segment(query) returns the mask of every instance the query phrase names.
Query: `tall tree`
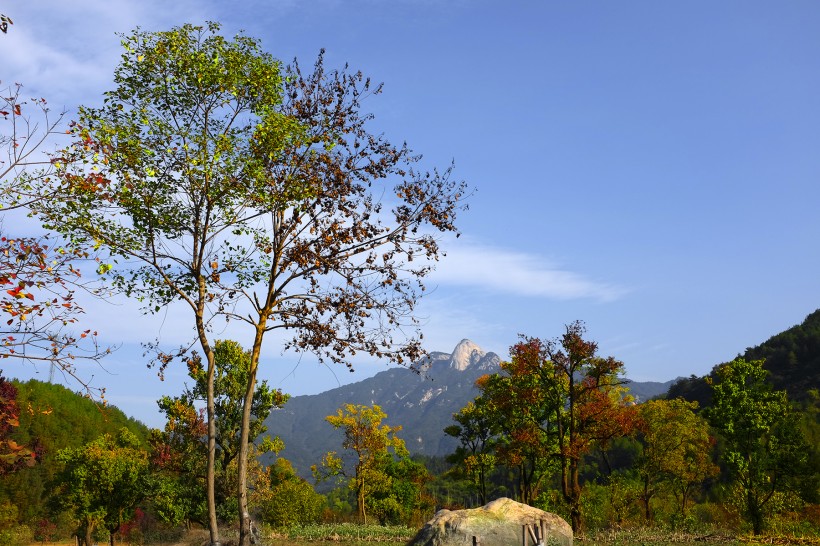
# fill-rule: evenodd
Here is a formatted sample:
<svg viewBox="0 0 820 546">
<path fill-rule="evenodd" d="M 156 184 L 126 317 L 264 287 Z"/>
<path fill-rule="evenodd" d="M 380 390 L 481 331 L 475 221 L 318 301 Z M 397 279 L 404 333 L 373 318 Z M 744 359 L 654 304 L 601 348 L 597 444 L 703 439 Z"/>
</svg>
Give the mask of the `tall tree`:
<svg viewBox="0 0 820 546">
<path fill-rule="evenodd" d="M 341 429 L 344 433 L 343 448 L 353 453 L 353 468 L 346 468 L 344 459 L 335 452 L 329 452 L 324 456 L 321 467 L 313 466 L 314 475 L 320 480 L 333 476 L 347 477 L 350 489 L 355 492 L 357 501 L 357 514 L 362 523 L 367 523 L 367 498 L 371 493 L 384 488 L 384 482 L 388 480 L 387 467 L 394 457 L 406 458 L 408 454 L 403 440 L 395 435 L 401 430 L 400 426 L 392 427 L 381 423 L 387 416 L 378 405 L 369 406 L 350 404 L 346 404 L 333 415 L 327 416 L 326 420 L 336 429 Z"/>
<path fill-rule="evenodd" d="M 543 381 L 545 388 L 555 390 L 551 400 L 558 402 L 553 405 L 559 449 L 558 455 L 561 467 L 561 487 L 564 498 L 569 506 L 573 530 L 578 531 L 581 526 L 580 504 L 582 492 L 579 475 L 583 455 L 596 447 L 604 445 L 613 438 L 631 433 L 635 420 L 635 412 L 623 386 L 624 364 L 612 357 L 597 357 L 597 343 L 583 339 L 586 329 L 582 322 L 577 321 L 566 326 L 565 332 L 560 339 L 550 341 L 544 348 L 544 354 L 552 365 Z"/>
<path fill-rule="evenodd" d="M 152 312 L 179 298 L 191 309 L 211 384 L 214 370 L 208 323 L 217 315 L 246 323 L 254 336 L 243 410 L 239 459 L 240 542 L 246 545 L 250 527 L 245 480 L 253 393 L 265 334 L 277 328 L 293 332 L 283 349 L 314 352 L 319 359 L 348 364 L 358 352 L 404 364 L 421 358 L 420 334 L 412 311 L 424 288 L 421 282 L 441 253 L 434 231 L 455 231 L 454 220 L 465 196 L 465 184 L 451 180 L 448 171 L 427 173 L 413 169 L 421 158 L 367 130 L 371 116 L 360 111 L 363 98 L 381 91 L 360 73 L 325 70 L 321 55 L 312 73 L 305 75 L 295 61 L 280 79 L 278 65 L 251 39 L 240 35 L 231 43 L 217 35 L 218 24 L 206 28 L 187 26 L 160 33 L 137 32 L 123 40 L 127 50 L 114 76 L 119 88 L 109 93 L 102 109 L 82 109 L 75 133 L 80 141 L 68 152 L 62 176 L 64 199 L 43 213 L 65 232 L 99 242 L 113 253 L 143 265 L 112 271 L 116 285 L 145 301 Z M 208 419 L 213 424 L 214 409 L 209 402 Z"/>
<path fill-rule="evenodd" d="M 754 534 L 760 534 L 764 530 L 767 505 L 777 491 L 797 490 L 809 450 L 799 426 L 799 416 L 791 408 L 785 391 L 775 391 L 766 380 L 767 373 L 763 368 L 763 361 L 749 361 L 739 358 L 716 368 L 713 386 L 713 405 L 705 410 L 708 419 L 725 439 L 724 461 L 738 485 L 743 514 L 752 525 Z"/>
<path fill-rule="evenodd" d="M 114 260 L 125 258 L 125 264 L 111 272 L 112 284 L 143 302 L 146 312 L 157 312 L 173 301 L 182 301 L 191 312 L 198 345 L 206 364 L 208 441 L 207 488 L 208 516 L 211 544 L 219 544 L 215 499 L 216 426 L 213 387 L 215 370 L 213 345 L 208 328 L 212 319 L 232 304 L 236 291 L 220 281 L 222 275 L 230 275 L 238 285 L 255 282 L 242 241 L 242 233 L 252 229 L 260 214 L 254 203 L 263 195 L 272 200 L 291 201 L 295 190 L 288 196 L 271 193 L 260 156 L 253 150 L 254 140 L 269 139 L 272 154 L 275 139 L 265 133 L 280 131 L 283 125 L 274 109 L 281 102 L 280 64 L 261 50 L 258 41 L 241 35 L 230 41 L 218 35 L 219 25 L 212 23 L 205 28 L 188 25 L 165 32 L 150 33 L 139 30 L 122 38 L 124 53 L 113 78 L 117 87 L 107 93 L 102 108 L 81 108 L 73 133 L 77 141 L 58 162 L 62 199 L 44 203 L 39 212 L 49 224 L 74 238 L 96 243 L 108 251 Z M 170 362 L 168 355 L 159 355 L 163 363 Z"/>
<path fill-rule="evenodd" d="M 664 485 L 670 487 L 680 499 L 681 514 L 685 516 L 687 504 L 694 489 L 702 484 L 704 480 L 717 474 L 719 469 L 711 460 L 714 442 L 709 433 L 708 425 L 704 419 L 695 413 L 697 402 L 688 402 L 682 399 L 668 400 L 651 400 L 638 406 L 639 419 L 637 427 L 643 446 L 643 450 L 636 466 L 643 485 L 641 497 L 647 522 L 652 522 L 651 501 Z"/>
<path fill-rule="evenodd" d="M 57 458 L 62 468 L 56 479 L 56 486 L 51 495 L 57 507 L 71 511 L 78 522 L 85 546 L 91 546 L 94 529 L 101 526 L 108 530 L 110 545 L 114 546 L 114 536 L 124 522 L 129 520 L 138 503 L 144 498 L 147 489 L 148 463 L 147 452 L 140 447 L 138 439 L 124 427 L 117 436 L 105 435 L 90 443 L 78 448 L 67 448 L 60 451 Z"/>
</svg>

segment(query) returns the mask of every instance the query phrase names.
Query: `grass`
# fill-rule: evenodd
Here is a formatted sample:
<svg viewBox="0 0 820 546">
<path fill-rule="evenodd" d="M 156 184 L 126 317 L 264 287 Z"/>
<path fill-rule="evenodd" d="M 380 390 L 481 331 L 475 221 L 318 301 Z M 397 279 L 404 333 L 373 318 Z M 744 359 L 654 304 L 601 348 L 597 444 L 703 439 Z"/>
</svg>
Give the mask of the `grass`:
<svg viewBox="0 0 820 546">
<path fill-rule="evenodd" d="M 756 537 L 752 535 L 735 535 L 721 532 L 701 533 L 678 532 L 661 529 L 643 528 L 631 530 L 612 530 L 576 536 L 574 542 L 580 546 L 670 546 L 684 544 L 705 544 L 735 546 L 743 546 L 769 544 L 783 545 L 790 544 L 820 546 L 820 537 L 814 536 L 760 535 Z"/>
<path fill-rule="evenodd" d="M 405 543 L 416 534 L 417 529 L 399 526 L 363 525 L 351 523 L 340 523 L 336 524 L 294 525 L 286 528 L 273 530 L 262 530 L 262 539 L 269 538 L 280 540 L 284 539 L 299 542 L 326 541 L 352 543 L 377 542 L 385 543 Z"/>
<path fill-rule="evenodd" d="M 637 529 L 613 530 L 577 535 L 574 542 L 578 546 L 677 546 L 683 544 L 703 544 L 707 546 L 754 546 L 766 544 L 784 545 L 788 544 L 820 546 L 820 536 L 764 535 L 757 537 L 750 535 L 737 536 L 722 532 L 699 533 L 677 532 L 659 528 L 641 528 Z M 277 529 L 262 527 L 261 532 L 261 546 L 303 546 L 307 543 L 331 542 L 336 546 L 367 546 L 377 542 L 381 546 L 397 546 L 406 544 L 416 533 L 418 529 L 397 526 L 363 525 L 351 523 L 298 525 Z M 146 542 L 146 546 L 202 546 L 207 540 L 207 530 L 200 529 L 189 532 L 177 540 L 158 542 Z M 236 542 L 236 529 L 226 529 L 221 532 L 222 543 Z M 74 541 L 62 541 L 45 543 L 49 546 L 74 546 Z M 38 542 L 29 546 L 43 546 Z M 119 542 L 124 546 L 128 546 L 128 542 Z"/>
</svg>

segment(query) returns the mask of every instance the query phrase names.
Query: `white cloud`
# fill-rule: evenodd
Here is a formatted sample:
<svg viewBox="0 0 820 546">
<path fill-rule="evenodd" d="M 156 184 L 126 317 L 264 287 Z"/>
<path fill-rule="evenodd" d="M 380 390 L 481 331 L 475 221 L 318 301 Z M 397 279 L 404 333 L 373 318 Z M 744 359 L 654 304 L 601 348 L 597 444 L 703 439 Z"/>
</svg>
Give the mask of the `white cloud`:
<svg viewBox="0 0 820 546">
<path fill-rule="evenodd" d="M 1 38 L 3 46 L 3 86 L 20 83 L 33 95 L 45 97 L 56 109 L 64 106 L 72 108 L 79 104 L 91 104 L 99 102 L 102 91 L 109 88 L 114 68 L 119 58 L 120 40 L 116 33 L 126 33 L 139 26 L 149 30 L 165 29 L 191 20 L 198 21 L 199 4 L 186 0 L 170 3 L 149 0 L 137 3 L 126 0 L 98 0 L 79 2 L 65 2 L 54 0 L 45 0 L 37 2 L 16 3 L 2 9 L 15 22 Z"/>
<path fill-rule="evenodd" d="M 465 243 L 447 245 L 447 255 L 437 265 L 436 271 L 430 276 L 431 283 L 471 286 L 497 292 L 532 297 L 540 297 L 559 300 L 586 299 L 609 301 L 617 299 L 626 292 L 625 288 L 591 279 L 581 274 L 559 268 L 539 256 L 495 247 Z"/>
</svg>

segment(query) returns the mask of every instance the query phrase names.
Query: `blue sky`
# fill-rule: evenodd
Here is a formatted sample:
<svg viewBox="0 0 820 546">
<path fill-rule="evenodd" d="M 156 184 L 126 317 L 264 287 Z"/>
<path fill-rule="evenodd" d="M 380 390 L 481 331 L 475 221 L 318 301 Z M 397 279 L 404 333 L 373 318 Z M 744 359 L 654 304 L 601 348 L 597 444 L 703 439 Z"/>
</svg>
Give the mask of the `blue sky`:
<svg viewBox="0 0 820 546">
<path fill-rule="evenodd" d="M 820 70 L 820 4 L 814 1 L 701 1 L 673 2 L 420 0 L 198 1 L 67 1 L 1 2 L 0 8 L 15 24 L 0 39 L 0 81 L 24 83 L 26 91 L 72 110 L 79 104 L 96 104 L 109 87 L 120 50 L 117 33 L 135 28 L 162 30 L 188 22 L 221 21 L 228 36 L 243 28 L 277 58 L 311 65 L 321 47 L 330 66 L 348 65 L 385 84 L 384 93 L 364 105 L 376 115 L 375 126 L 394 141 L 406 140 L 430 168 L 455 162 L 455 173 L 476 190 L 459 222 L 463 237 L 442 241 L 448 254 L 430 280 L 433 290 L 420 307 L 428 350 L 449 351 L 464 337 L 504 357 L 519 333 L 548 338 L 558 336 L 566 323 L 582 318 L 601 352 L 624 361 L 629 378 L 664 381 L 681 375 L 699 374 L 799 322 L 820 305 L 820 214 Z M 89 369 L 112 403 L 152 425 L 160 426 L 153 401 L 162 393 L 178 393 L 185 376 L 180 366 L 161 383 L 146 366 L 138 342 L 159 337 L 172 347 L 191 334 L 183 309 L 143 318 L 127 300 L 116 305 L 87 301 L 87 324 L 100 330 L 103 340 L 122 347 L 104 362 L 105 370 Z M 264 375 L 272 385 L 294 394 L 314 393 L 375 374 L 384 364 L 358 362 L 356 373 L 319 367 L 309 358 L 283 354 L 272 337 L 263 357 Z M 5 375 L 45 378 L 48 370 L 6 366 Z"/>
</svg>

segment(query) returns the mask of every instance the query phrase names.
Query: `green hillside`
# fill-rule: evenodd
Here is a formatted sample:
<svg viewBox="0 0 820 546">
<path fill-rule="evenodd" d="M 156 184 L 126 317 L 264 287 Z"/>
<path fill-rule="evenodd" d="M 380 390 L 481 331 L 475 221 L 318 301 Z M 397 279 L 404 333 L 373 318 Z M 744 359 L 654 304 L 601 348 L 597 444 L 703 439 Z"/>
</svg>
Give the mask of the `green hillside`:
<svg viewBox="0 0 820 546">
<path fill-rule="evenodd" d="M 31 380 L 25 383 L 11 381 L 18 391 L 19 426 L 12 436 L 16 442 L 34 449 L 38 456 L 39 463 L 30 468 L 23 468 L 0 479 L 0 505 L 9 504 L 17 507 L 19 521 L 28 521 L 39 514 L 56 465 L 52 463 L 57 452 L 66 447 L 79 447 L 106 433 L 114 433 L 125 427 L 142 439 L 147 437 L 148 428 L 140 422 L 128 417 L 116 407 L 102 405 L 62 386 Z"/>
<path fill-rule="evenodd" d="M 746 349 L 744 353 L 737 355 L 748 361 L 755 360 L 765 360 L 764 367 L 769 373 L 769 379 L 776 390 L 786 390 L 790 400 L 798 402 L 806 402 L 810 400 L 810 391 L 820 389 L 820 309 L 807 316 L 802 323 L 773 336 L 758 346 Z M 710 404 L 711 390 L 705 377 L 690 376 L 673 384 L 668 393 L 670 398 L 682 397 L 688 400 L 697 400 L 702 407 Z M 713 369 L 709 376 L 715 374 Z"/>
</svg>

